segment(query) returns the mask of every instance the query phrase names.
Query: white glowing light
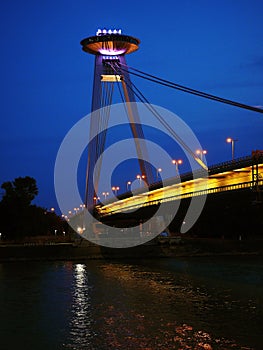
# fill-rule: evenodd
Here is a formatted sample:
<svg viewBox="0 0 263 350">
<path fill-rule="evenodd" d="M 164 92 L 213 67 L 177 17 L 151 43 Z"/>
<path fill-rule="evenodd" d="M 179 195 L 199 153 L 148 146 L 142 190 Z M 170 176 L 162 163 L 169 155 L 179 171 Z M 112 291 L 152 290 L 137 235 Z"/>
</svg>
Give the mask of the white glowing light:
<svg viewBox="0 0 263 350">
<path fill-rule="evenodd" d="M 117 50 L 113 50 L 101 49 L 99 50 L 100 54 L 105 55 L 113 56 L 120 55 L 124 53 L 125 53 L 126 50 L 125 49 Z"/>
<path fill-rule="evenodd" d="M 122 34 L 122 30 L 120 29 L 116 30 L 118 29 L 111 30 L 113 29 L 107 29 L 109 30 L 105 29 L 101 30 L 102 29 L 98 29 L 96 33 L 97 36 L 101 35 L 104 34 L 102 35 L 109 34 L 120 34 L 118 35 Z"/>
<path fill-rule="evenodd" d="M 120 58 L 118 56 L 112 55 L 110 56 L 103 56 L 103 59 L 106 60 L 117 60 Z"/>
</svg>

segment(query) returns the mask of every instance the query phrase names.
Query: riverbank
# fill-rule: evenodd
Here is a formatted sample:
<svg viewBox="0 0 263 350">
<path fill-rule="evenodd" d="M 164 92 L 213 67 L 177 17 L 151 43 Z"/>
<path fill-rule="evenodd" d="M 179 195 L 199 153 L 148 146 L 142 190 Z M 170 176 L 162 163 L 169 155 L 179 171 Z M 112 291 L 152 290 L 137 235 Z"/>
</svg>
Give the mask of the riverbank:
<svg viewBox="0 0 263 350">
<path fill-rule="evenodd" d="M 162 244 L 155 242 L 130 248 L 108 248 L 93 244 L 87 241 L 70 242 L 66 243 L 24 244 L 0 244 L 0 261 L 63 260 L 104 259 L 117 259 L 134 258 L 138 259 L 145 258 L 167 258 L 190 256 L 239 255 L 263 255 L 263 239 L 243 240 L 208 239 L 206 238 L 186 238 L 176 241 L 172 240 L 162 241 Z"/>
</svg>

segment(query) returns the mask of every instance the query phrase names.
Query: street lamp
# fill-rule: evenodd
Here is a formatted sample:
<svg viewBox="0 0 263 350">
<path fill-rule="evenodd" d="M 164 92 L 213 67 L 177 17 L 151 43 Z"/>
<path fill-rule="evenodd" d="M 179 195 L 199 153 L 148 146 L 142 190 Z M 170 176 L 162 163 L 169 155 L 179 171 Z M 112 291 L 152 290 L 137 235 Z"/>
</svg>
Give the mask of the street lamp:
<svg viewBox="0 0 263 350">
<path fill-rule="evenodd" d="M 157 174 L 156 172 L 157 180 L 158 181 L 159 176 L 162 171 L 162 168 L 157 168 Z"/>
<path fill-rule="evenodd" d="M 95 195 L 93 199 L 94 199 L 94 203 L 95 205 L 99 203 L 98 202 L 100 199 L 100 197 L 95 197 Z"/>
<path fill-rule="evenodd" d="M 180 165 L 184 162 L 180 159 L 178 160 L 173 159 L 175 160 L 172 160 L 172 164 L 174 164 L 176 169 L 176 175 L 178 175 L 179 174 L 178 165 Z"/>
<path fill-rule="evenodd" d="M 238 139 L 235 139 L 228 137 L 226 140 L 227 143 L 231 143 L 231 150 L 232 156 L 232 160 L 234 160 L 234 155 L 235 147 L 234 145 L 237 140 L 238 142 Z"/>
<path fill-rule="evenodd" d="M 197 151 L 196 149 L 196 154 L 198 155 L 201 160 L 203 160 L 203 155 L 206 155 L 207 154 L 207 150 L 202 150 L 198 149 Z"/>
<path fill-rule="evenodd" d="M 140 183 L 140 187 L 141 187 L 141 183 L 142 179 L 141 181 L 141 175 L 138 174 L 136 177 L 138 179 Z"/>
<path fill-rule="evenodd" d="M 79 209 L 80 208 L 76 207 L 74 209 L 76 215 L 77 213 Z"/>
<path fill-rule="evenodd" d="M 106 201 L 107 196 L 109 196 L 109 192 L 103 192 L 102 194 L 104 197 Z"/>
<path fill-rule="evenodd" d="M 146 176 L 145 175 L 141 175 L 139 174 L 135 177 L 139 180 L 140 184 L 140 188 L 142 184 L 142 180 L 146 179 Z"/>
<path fill-rule="evenodd" d="M 129 191 L 129 187 L 131 186 L 131 181 L 128 181 L 127 184 L 127 191 Z"/>
<path fill-rule="evenodd" d="M 116 197 L 118 190 L 121 189 L 117 186 L 113 186 L 112 189 L 114 192 Z"/>
</svg>

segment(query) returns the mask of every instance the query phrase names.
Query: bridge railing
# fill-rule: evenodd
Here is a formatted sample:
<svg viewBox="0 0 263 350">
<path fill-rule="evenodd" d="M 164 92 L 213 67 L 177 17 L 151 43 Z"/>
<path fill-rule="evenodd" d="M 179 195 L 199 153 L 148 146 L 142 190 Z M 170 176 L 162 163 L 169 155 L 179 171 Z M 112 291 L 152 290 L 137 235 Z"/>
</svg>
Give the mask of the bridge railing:
<svg viewBox="0 0 263 350">
<path fill-rule="evenodd" d="M 168 186 L 174 184 L 177 178 L 181 182 L 183 182 L 191 180 L 194 178 L 200 178 L 208 176 L 206 175 L 211 175 L 216 173 L 220 171 L 226 171 L 235 169 L 238 167 L 244 167 L 250 165 L 252 165 L 253 159 L 251 155 L 220 163 L 215 164 L 209 167 L 207 173 L 205 170 L 201 169 L 196 170 L 181 174 L 181 176 L 177 175 L 179 176 L 174 177 L 161 181 L 156 182 L 150 185 L 149 187 L 149 191 L 163 187 L 163 185 Z M 143 190 L 139 191 L 143 193 Z"/>
<path fill-rule="evenodd" d="M 218 170 L 223 171 L 231 170 L 235 169 L 240 166 L 240 167 L 244 167 L 250 165 L 252 165 L 253 159 L 253 157 L 249 155 L 250 156 L 248 156 L 237 158 L 236 159 L 224 162 L 215 164 L 209 167 L 209 174 L 213 174 L 217 172 Z"/>
</svg>

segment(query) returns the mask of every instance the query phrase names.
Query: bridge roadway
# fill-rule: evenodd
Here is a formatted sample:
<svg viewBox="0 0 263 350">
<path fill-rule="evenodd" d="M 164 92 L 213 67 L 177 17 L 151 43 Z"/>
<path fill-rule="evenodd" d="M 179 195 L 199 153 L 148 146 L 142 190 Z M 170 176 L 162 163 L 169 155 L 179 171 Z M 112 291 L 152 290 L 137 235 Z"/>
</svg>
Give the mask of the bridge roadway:
<svg viewBox="0 0 263 350">
<path fill-rule="evenodd" d="M 192 172 L 181 176 L 180 183 L 178 177 L 170 179 L 161 183 L 157 183 L 150 187 L 149 191 L 145 192 L 142 190 L 132 193 L 130 192 L 117 197 L 120 200 L 105 203 L 96 207 L 101 217 L 127 212 L 147 206 L 155 205 L 163 202 L 174 201 L 195 196 L 206 195 L 219 192 L 236 190 L 250 188 L 254 189 L 263 187 L 263 160 L 261 156 L 256 162 L 254 158 L 249 156 L 232 161 L 216 165 L 209 168 L 208 173 L 204 174 L 204 171 L 202 170 L 195 174 L 194 179 Z"/>
</svg>

